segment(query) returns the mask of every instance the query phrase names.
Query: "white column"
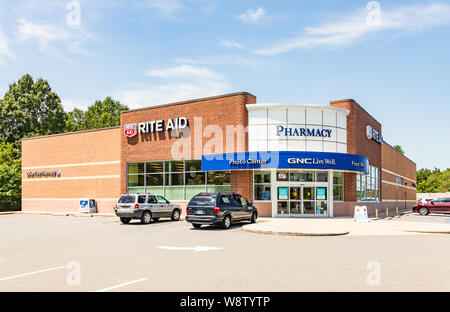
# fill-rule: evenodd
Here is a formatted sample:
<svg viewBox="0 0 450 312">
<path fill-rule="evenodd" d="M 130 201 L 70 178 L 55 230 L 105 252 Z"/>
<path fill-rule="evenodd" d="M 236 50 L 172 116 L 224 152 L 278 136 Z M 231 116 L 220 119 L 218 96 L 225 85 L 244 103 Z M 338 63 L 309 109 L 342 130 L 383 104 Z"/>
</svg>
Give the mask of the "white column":
<svg viewBox="0 0 450 312">
<path fill-rule="evenodd" d="M 333 170 L 329 170 L 328 173 L 328 213 L 329 217 L 333 217 L 333 201 L 334 203 L 333 197 L 334 199 L 333 190 Z"/>
<path fill-rule="evenodd" d="M 277 190 L 276 173 L 276 169 L 271 169 L 271 192 L 272 210 L 272 217 L 276 217 L 277 213 Z"/>
</svg>

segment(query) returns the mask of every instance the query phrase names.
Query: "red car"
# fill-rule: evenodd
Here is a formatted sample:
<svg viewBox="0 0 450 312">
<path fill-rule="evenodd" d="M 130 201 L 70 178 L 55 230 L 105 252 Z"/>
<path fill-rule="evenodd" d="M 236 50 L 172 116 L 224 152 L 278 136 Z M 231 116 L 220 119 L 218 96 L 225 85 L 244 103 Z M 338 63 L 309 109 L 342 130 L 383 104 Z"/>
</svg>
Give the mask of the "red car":
<svg viewBox="0 0 450 312">
<path fill-rule="evenodd" d="M 413 208 L 413 212 L 417 212 L 421 215 L 425 216 L 432 212 L 445 213 L 450 213 L 450 198 L 439 198 L 441 199 L 432 200 L 426 203 L 420 202 L 415 206 Z"/>
</svg>

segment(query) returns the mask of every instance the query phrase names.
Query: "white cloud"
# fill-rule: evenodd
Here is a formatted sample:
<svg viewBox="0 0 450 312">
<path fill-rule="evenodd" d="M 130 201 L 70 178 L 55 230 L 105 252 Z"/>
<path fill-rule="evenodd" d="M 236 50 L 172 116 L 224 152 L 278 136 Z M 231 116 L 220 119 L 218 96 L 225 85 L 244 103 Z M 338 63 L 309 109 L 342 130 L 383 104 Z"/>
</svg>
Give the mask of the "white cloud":
<svg viewBox="0 0 450 312">
<path fill-rule="evenodd" d="M 246 23 L 256 23 L 263 19 L 265 16 L 266 12 L 264 8 L 262 7 L 257 8 L 259 9 L 250 9 L 238 16 L 239 19 Z"/>
<path fill-rule="evenodd" d="M 180 20 L 180 16 L 186 12 L 190 12 L 199 11 L 205 13 L 209 13 L 213 11 L 216 4 L 216 0 L 147 0 L 144 2 L 137 2 L 139 7 L 140 6 L 148 7 L 155 10 L 162 16 L 171 19 L 176 20 Z"/>
<path fill-rule="evenodd" d="M 180 58 L 173 60 L 177 63 L 180 63 L 194 65 L 223 65 L 236 64 L 251 65 L 255 65 L 259 63 L 253 59 L 252 59 L 238 55 L 216 55 L 212 56 L 204 57 L 198 59 Z"/>
<path fill-rule="evenodd" d="M 0 29 L 0 66 L 5 64 L 6 63 L 6 59 L 14 59 L 14 56 L 11 51 L 8 38 L 4 35 L 2 31 Z"/>
<path fill-rule="evenodd" d="M 157 69 L 146 71 L 146 75 L 154 77 L 163 78 L 176 78 L 185 77 L 194 78 L 196 77 L 214 79 L 222 79 L 221 75 L 205 67 L 197 67 L 189 65 L 181 65 L 179 66 L 166 68 L 164 69 Z"/>
<path fill-rule="evenodd" d="M 244 46 L 235 41 L 221 40 L 221 45 L 227 48 L 231 48 L 244 49 Z"/>
<path fill-rule="evenodd" d="M 330 47 L 337 47 L 349 45 L 378 33 L 391 32 L 396 31 L 396 34 L 408 33 L 430 27 L 450 24 L 450 4 L 437 3 L 436 4 L 398 7 L 390 10 L 385 10 L 381 7 L 380 23 L 375 25 L 368 22 L 368 15 L 369 11 L 364 9 L 359 10 L 352 14 L 345 17 L 338 18 L 339 22 L 327 23 L 314 27 L 308 27 L 304 29 L 303 34 L 295 37 L 285 39 L 268 47 L 259 49 L 253 52 L 262 55 L 274 55 L 301 48 Z"/>
<path fill-rule="evenodd" d="M 29 22 L 24 19 L 19 19 L 18 21 L 20 25 L 17 30 L 17 39 L 21 44 L 29 40 L 38 40 L 40 49 L 44 50 L 48 48 L 50 43 L 57 41 L 66 41 L 71 37 L 69 32 L 60 27 L 52 25 L 45 25 Z"/>
<path fill-rule="evenodd" d="M 181 1 L 177 0 L 147 0 L 146 2 L 147 6 L 151 7 L 151 8 L 155 9 L 165 16 L 168 17 L 175 18 L 178 13 L 184 8 L 184 6 Z"/>
<path fill-rule="evenodd" d="M 87 55 L 90 53 L 82 49 L 80 41 L 87 39 L 91 39 L 93 36 L 79 28 L 73 27 L 69 28 L 65 26 L 48 24 L 42 24 L 34 23 L 22 18 L 17 20 L 19 24 L 16 33 L 16 41 L 23 44 L 36 41 L 40 50 L 45 53 L 55 56 L 60 59 L 65 61 L 70 62 L 60 51 L 60 44 L 62 44 L 64 49 L 72 53 Z"/>
<path fill-rule="evenodd" d="M 123 103 L 131 108 L 136 108 L 149 106 L 202 97 L 210 96 L 223 93 L 229 91 L 230 87 L 226 79 L 220 74 L 205 67 L 199 67 L 188 65 L 183 65 L 162 69 L 147 70 L 146 75 L 153 77 L 156 83 L 127 86 L 123 87 L 117 91 L 115 96 Z"/>
</svg>

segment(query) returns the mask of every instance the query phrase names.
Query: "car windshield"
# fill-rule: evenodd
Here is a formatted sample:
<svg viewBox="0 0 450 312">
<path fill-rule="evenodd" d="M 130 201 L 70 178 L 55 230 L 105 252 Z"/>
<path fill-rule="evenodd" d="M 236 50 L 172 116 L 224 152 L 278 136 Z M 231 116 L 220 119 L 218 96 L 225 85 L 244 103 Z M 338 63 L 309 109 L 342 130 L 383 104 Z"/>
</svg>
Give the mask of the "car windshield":
<svg viewBox="0 0 450 312">
<path fill-rule="evenodd" d="M 193 197 L 190 202 L 189 205 L 210 206 L 214 206 L 215 204 L 216 198 L 213 196 L 202 195 L 198 195 L 194 197 Z"/>
<path fill-rule="evenodd" d="M 131 195 L 124 195 L 120 197 L 118 203 L 124 204 L 133 203 L 134 203 L 135 199 L 135 197 Z"/>
</svg>

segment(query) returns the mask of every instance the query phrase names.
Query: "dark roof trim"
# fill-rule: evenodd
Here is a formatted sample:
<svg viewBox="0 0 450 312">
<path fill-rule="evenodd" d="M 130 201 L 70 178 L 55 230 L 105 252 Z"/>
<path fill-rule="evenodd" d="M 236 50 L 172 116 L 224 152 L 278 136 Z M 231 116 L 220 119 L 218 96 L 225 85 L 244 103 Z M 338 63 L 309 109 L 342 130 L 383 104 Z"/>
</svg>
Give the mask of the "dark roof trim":
<svg viewBox="0 0 450 312">
<path fill-rule="evenodd" d="M 192 103 L 201 101 L 210 100 L 221 98 L 234 96 L 239 95 L 248 95 L 252 96 L 256 98 L 256 96 L 250 93 L 246 92 L 234 92 L 236 93 L 232 93 L 214 96 L 181 101 L 164 104 L 159 104 L 157 105 L 140 108 L 127 110 L 126 111 L 122 111 L 121 114 L 126 113 L 134 112 L 144 110 L 169 106 L 179 105 Z"/>
<path fill-rule="evenodd" d="M 94 129 L 77 131 L 73 132 L 70 132 L 55 134 L 40 136 L 35 137 L 23 138 L 22 141 L 37 139 L 52 137 L 59 136 L 84 133 L 91 132 L 108 130 L 121 128 L 119 127 L 121 126 L 113 126 L 115 127 L 110 127 Z"/>
</svg>

